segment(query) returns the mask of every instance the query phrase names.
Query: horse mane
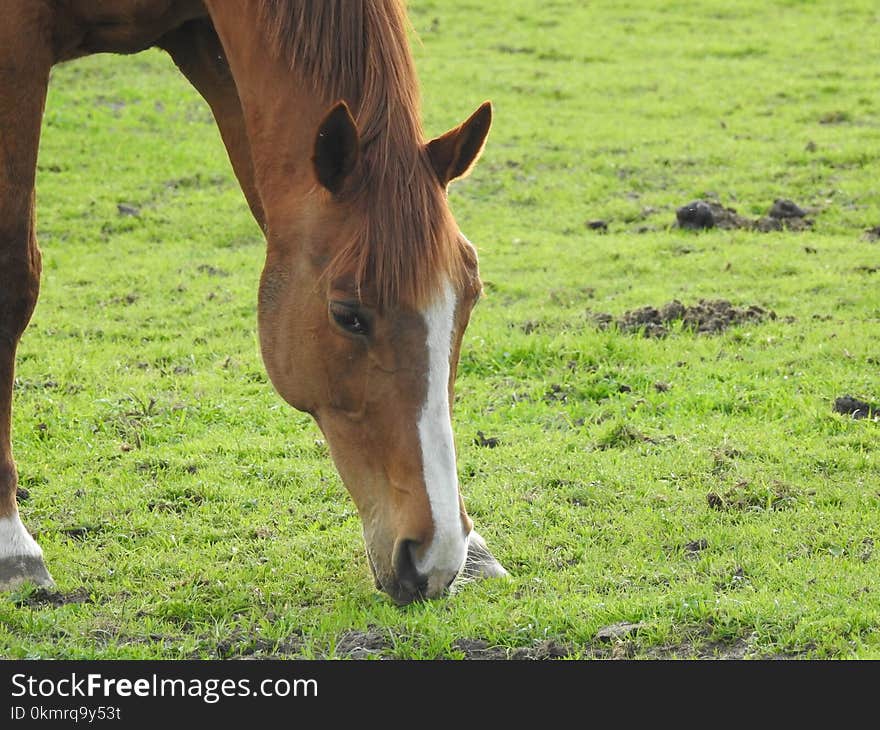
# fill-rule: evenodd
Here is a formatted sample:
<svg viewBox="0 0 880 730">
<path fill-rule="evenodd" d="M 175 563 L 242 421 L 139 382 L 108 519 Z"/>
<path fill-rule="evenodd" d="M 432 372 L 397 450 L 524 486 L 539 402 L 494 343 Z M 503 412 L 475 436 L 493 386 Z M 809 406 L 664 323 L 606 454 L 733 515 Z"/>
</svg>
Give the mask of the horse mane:
<svg viewBox="0 0 880 730">
<path fill-rule="evenodd" d="M 407 37 L 409 26 L 404 0 L 258 0 L 259 18 L 272 52 L 290 65 L 329 105 L 342 98 L 349 105 L 360 135 L 361 157 L 340 197 L 357 202 L 366 215 L 359 232 L 339 250 L 325 273 L 330 277 L 354 271 L 359 292 L 362 285 L 373 285 L 378 306 L 407 305 L 420 308 L 431 301 L 445 277 L 458 284 L 464 275 L 465 242 L 449 232 L 454 229 L 446 197 L 425 149 L 417 76 Z"/>
</svg>

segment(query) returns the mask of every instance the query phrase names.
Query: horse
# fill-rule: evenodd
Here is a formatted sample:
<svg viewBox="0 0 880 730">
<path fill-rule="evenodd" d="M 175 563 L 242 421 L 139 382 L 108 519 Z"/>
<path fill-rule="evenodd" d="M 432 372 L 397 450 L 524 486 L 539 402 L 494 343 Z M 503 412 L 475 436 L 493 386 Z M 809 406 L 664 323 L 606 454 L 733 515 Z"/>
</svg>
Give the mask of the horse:
<svg viewBox="0 0 880 730">
<path fill-rule="evenodd" d="M 476 249 L 461 232 L 448 205 L 448 184 L 470 172 L 483 150 L 492 120 L 491 103 L 485 102 L 462 124 L 430 140 L 421 127 L 418 82 L 407 35 L 409 26 L 404 0 L 55 0 L 4 0 L 0 44 L 0 591 L 26 582 L 49 587 L 54 585 L 40 547 L 21 521 L 16 499 L 17 473 L 10 442 L 15 351 L 37 303 L 42 260 L 35 233 L 35 165 L 50 68 L 96 52 L 129 54 L 153 47 L 163 49 L 210 106 L 237 180 L 267 243 L 256 306 L 261 355 L 272 386 L 289 405 L 311 415 L 328 443 L 332 459 L 360 514 L 368 562 L 378 588 L 398 604 L 444 596 L 457 576 L 496 577 L 508 574 L 473 527 L 459 489 L 451 413 L 462 336 L 482 289 Z"/>
</svg>

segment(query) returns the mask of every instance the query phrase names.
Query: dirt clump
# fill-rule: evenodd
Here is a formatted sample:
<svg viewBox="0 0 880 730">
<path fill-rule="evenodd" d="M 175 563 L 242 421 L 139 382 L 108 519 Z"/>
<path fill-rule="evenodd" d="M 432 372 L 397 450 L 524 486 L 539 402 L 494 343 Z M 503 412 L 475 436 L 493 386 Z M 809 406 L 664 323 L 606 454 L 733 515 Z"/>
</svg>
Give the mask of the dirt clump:
<svg viewBox="0 0 880 730">
<path fill-rule="evenodd" d="M 757 305 L 736 306 L 725 300 L 702 300 L 688 307 L 676 299 L 659 307 L 647 306 L 627 311 L 618 319 L 607 313 L 588 313 L 589 318 L 602 330 L 613 324 L 626 333 L 640 332 L 646 337 L 663 337 L 668 336 L 672 322 L 680 321 L 685 329 L 701 334 L 717 334 L 732 326 L 750 322 L 760 322 L 766 319 L 776 320 L 777 316 L 772 310 L 767 310 Z"/>
<path fill-rule="evenodd" d="M 880 241 L 880 225 L 878 225 L 866 230 L 864 235 L 864 239 L 870 242 L 875 242 Z"/>
<path fill-rule="evenodd" d="M 394 647 L 388 638 L 382 631 L 372 626 L 368 631 L 364 632 L 353 630 L 345 632 L 338 640 L 336 646 L 336 652 L 337 656 L 355 659 L 364 659 L 374 656 L 381 656 Z"/>
<path fill-rule="evenodd" d="M 800 496 L 798 490 L 790 485 L 776 480 L 770 486 L 764 486 L 757 484 L 752 484 L 747 480 L 741 480 L 734 485 L 724 493 L 709 492 L 706 496 L 708 507 L 713 510 L 727 512 L 754 512 L 783 511 L 793 508 L 798 502 Z"/>
<path fill-rule="evenodd" d="M 793 231 L 802 231 L 813 227 L 813 221 L 807 217 L 807 211 L 789 199 L 776 199 L 766 215 L 756 219 L 752 219 L 741 215 L 733 208 L 725 206 L 716 200 L 696 200 L 676 210 L 676 221 L 679 228 L 693 230 L 703 230 L 717 227 L 728 230 L 750 230 L 765 232 L 786 230 Z"/>
<path fill-rule="evenodd" d="M 681 207 L 676 210 L 676 216 L 679 227 L 694 230 L 700 230 L 713 228 L 716 224 L 713 211 L 709 204 L 701 200 L 696 200 Z"/>
<path fill-rule="evenodd" d="M 492 436 L 486 436 L 483 431 L 478 431 L 474 441 L 475 445 L 482 448 L 495 448 L 501 444 L 499 438 Z"/>
<path fill-rule="evenodd" d="M 14 603 L 18 606 L 39 607 L 49 606 L 54 607 L 58 607 L 70 604 L 88 603 L 92 601 L 90 594 L 86 588 L 81 587 L 73 591 L 65 593 L 53 589 L 43 588 L 38 588 L 28 594 Z"/>
<path fill-rule="evenodd" d="M 807 215 L 805 210 L 792 201 L 787 199 L 776 199 L 768 214 L 772 218 L 782 219 L 793 218 L 803 218 Z"/>
<path fill-rule="evenodd" d="M 490 646 L 485 640 L 479 639 L 470 639 L 464 638 L 456 640 L 452 645 L 452 648 L 463 653 L 464 659 L 475 660 L 504 660 L 508 659 L 508 652 L 504 647 L 496 646 Z"/>
<path fill-rule="evenodd" d="M 260 637 L 249 636 L 246 632 L 237 630 L 228 637 L 220 641 L 215 648 L 215 654 L 218 659 L 232 659 L 257 658 L 274 659 L 282 657 L 298 657 L 302 652 L 302 641 L 300 636 L 293 636 L 289 639 L 284 641 L 277 641 Z"/>
<path fill-rule="evenodd" d="M 641 622 L 634 623 L 628 622 L 620 622 L 599 629 L 595 637 L 596 641 L 601 642 L 606 642 L 619 641 L 630 637 L 645 625 Z"/>
<path fill-rule="evenodd" d="M 848 416 L 855 419 L 873 418 L 880 415 L 880 406 L 857 399 L 849 395 L 845 395 L 837 398 L 834 403 L 833 410 L 838 413 Z"/>
<path fill-rule="evenodd" d="M 464 660 L 499 660 L 540 661 L 565 658 L 570 656 L 575 652 L 575 648 L 551 639 L 540 642 L 528 647 L 508 648 L 501 646 L 490 646 L 487 641 L 480 639 L 471 639 L 463 638 L 457 640 L 452 644 L 452 648 L 464 654 Z"/>
</svg>

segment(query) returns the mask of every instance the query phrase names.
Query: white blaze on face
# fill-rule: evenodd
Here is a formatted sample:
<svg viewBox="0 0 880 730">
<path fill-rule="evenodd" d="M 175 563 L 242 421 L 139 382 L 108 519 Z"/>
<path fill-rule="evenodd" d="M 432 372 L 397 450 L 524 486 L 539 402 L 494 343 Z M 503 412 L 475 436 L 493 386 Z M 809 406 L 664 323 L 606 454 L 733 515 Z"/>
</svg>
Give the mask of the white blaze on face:
<svg viewBox="0 0 880 730">
<path fill-rule="evenodd" d="M 433 596 L 442 591 L 463 566 L 467 555 L 467 539 L 460 514 L 456 462 L 450 413 L 449 394 L 450 359 L 456 306 L 455 292 L 448 281 L 437 299 L 423 314 L 427 332 L 428 366 L 427 396 L 418 423 L 418 429 L 422 454 L 423 472 L 434 524 L 433 539 L 422 559 L 415 561 L 415 568 L 422 575 L 428 577 L 427 596 Z"/>
<path fill-rule="evenodd" d="M 42 556 L 42 550 L 24 526 L 17 513 L 13 515 L 0 518 L 0 559 L 30 557 L 38 558 Z"/>
</svg>

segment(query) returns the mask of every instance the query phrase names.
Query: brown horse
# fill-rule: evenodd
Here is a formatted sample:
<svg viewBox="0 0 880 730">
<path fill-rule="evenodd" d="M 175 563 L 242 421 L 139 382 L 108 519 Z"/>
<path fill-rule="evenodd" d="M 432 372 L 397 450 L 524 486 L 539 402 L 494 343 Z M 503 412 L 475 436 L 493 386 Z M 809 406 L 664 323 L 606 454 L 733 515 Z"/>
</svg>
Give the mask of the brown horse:
<svg viewBox="0 0 880 730">
<path fill-rule="evenodd" d="M 378 586 L 399 603 L 442 595 L 457 575 L 494 576 L 506 574 L 474 530 L 459 493 L 451 418 L 453 386 L 463 333 L 481 289 L 475 250 L 459 230 L 447 206 L 447 183 L 467 173 L 481 153 L 491 122 L 491 105 L 483 104 L 464 124 L 428 142 L 421 129 L 417 81 L 407 39 L 407 18 L 400 0 L 4 0 L 0 40 L 0 589 L 26 581 L 51 585 L 41 551 L 20 520 L 15 497 L 17 477 L 11 449 L 11 407 L 15 349 L 37 302 L 41 265 L 34 224 L 34 179 L 39 135 L 50 68 L 56 63 L 99 52 L 133 53 L 151 47 L 163 48 L 210 105 L 244 195 L 268 242 L 259 290 L 258 321 L 263 360 L 274 387 L 289 404 L 312 415 L 328 441 L 336 465 L 361 514 L 368 558 Z"/>
</svg>

